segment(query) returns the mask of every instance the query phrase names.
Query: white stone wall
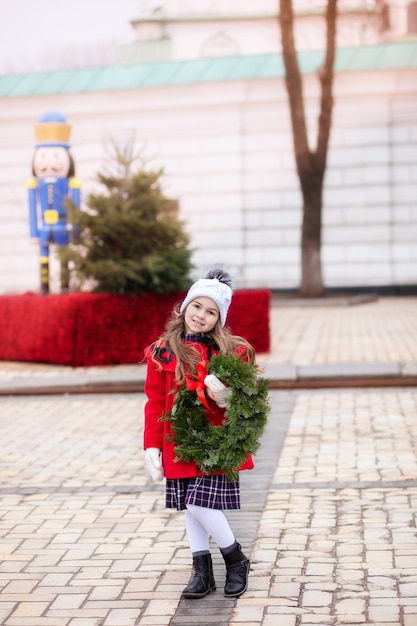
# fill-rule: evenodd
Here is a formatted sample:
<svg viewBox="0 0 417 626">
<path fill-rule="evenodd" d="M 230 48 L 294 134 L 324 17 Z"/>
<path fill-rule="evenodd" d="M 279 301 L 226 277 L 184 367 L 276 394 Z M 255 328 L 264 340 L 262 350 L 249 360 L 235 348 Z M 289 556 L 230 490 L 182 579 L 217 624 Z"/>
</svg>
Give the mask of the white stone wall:
<svg viewBox="0 0 417 626">
<path fill-rule="evenodd" d="M 325 197 L 323 254 L 326 282 L 330 284 L 387 285 L 417 283 L 417 152 L 416 85 L 414 72 L 386 72 L 382 74 L 375 73 L 359 83 L 353 75 L 340 75 L 337 82 L 337 100 L 334 132 L 332 137 Z"/>
<path fill-rule="evenodd" d="M 300 274 L 299 247 L 301 217 L 301 199 L 294 161 L 286 92 L 281 78 L 153 88 L 132 91 L 1 99 L 0 104 L 0 294 L 38 290 L 38 248 L 29 241 L 25 181 L 30 175 L 35 142 L 33 127 L 42 111 L 53 108 L 62 111 L 73 126 L 71 141 L 78 177 L 83 180 L 83 201 L 94 185 L 96 172 L 106 163 L 106 139 L 121 141 L 134 136 L 154 167 L 164 166 L 166 193 L 179 200 L 180 213 L 191 235 L 197 274 L 214 262 L 226 262 L 238 278 L 239 287 L 297 288 Z M 415 284 L 417 280 L 417 89 L 414 71 L 340 73 L 336 80 L 334 122 L 325 184 L 323 226 L 323 255 L 325 280 L 328 287 Z M 304 77 L 311 138 L 314 143 L 318 90 L 315 77 Z"/>
<path fill-rule="evenodd" d="M 278 18 L 279 0 L 243 0 L 238 3 L 234 0 L 166 0 L 159 2 L 144 0 L 138 4 L 138 13 L 133 23 L 138 40 L 145 41 L 169 38 L 169 60 L 179 60 L 239 54 L 244 55 L 275 53 L 281 50 L 281 37 Z M 406 0 L 398 0 L 391 4 L 391 26 L 387 32 L 381 33 L 379 8 L 377 0 L 338 0 L 337 47 L 360 45 L 373 45 L 382 41 L 400 37 L 406 33 Z M 322 50 L 326 36 L 325 13 L 327 0 L 294 0 L 295 28 L 296 47 L 300 50 Z M 140 57 L 135 61 L 135 51 L 129 62 L 142 62 Z"/>
</svg>

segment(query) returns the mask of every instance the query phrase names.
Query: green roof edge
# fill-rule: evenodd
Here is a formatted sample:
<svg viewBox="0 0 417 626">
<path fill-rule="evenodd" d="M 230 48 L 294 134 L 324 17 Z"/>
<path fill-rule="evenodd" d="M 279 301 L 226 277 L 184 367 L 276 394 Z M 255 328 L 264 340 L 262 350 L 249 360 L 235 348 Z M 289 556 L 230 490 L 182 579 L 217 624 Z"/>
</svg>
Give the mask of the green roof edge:
<svg viewBox="0 0 417 626">
<path fill-rule="evenodd" d="M 0 76 L 0 97 L 23 97 L 46 95 L 86 93 L 177 85 L 284 77 L 285 72 L 281 53 L 258 55 L 208 58 L 183 61 L 171 61 L 137 64 L 116 65 L 94 68 L 86 68 L 48 72 L 17 74 Z M 368 71 L 417 68 L 417 40 L 401 42 L 359 47 L 339 48 L 336 53 L 335 72 Z M 310 74 L 316 72 L 322 63 L 324 56 L 323 51 L 303 51 L 298 54 L 300 69 L 303 74 Z"/>
</svg>

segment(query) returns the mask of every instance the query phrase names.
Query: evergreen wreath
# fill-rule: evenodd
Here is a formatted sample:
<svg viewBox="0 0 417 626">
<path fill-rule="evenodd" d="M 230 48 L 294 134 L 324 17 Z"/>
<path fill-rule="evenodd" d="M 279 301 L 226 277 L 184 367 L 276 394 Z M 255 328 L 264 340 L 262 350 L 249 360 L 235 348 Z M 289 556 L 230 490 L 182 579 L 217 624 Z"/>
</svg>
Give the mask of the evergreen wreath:
<svg viewBox="0 0 417 626">
<path fill-rule="evenodd" d="M 160 419 L 164 421 L 170 421 L 175 434 L 168 436 L 175 444 L 176 461 L 194 461 L 199 469 L 205 474 L 224 472 L 227 478 L 232 481 L 237 481 L 239 468 L 244 462 L 248 454 L 256 452 L 260 445 L 260 438 L 265 428 L 270 407 L 268 391 L 268 380 L 258 376 L 257 367 L 231 354 L 225 355 L 219 354 L 212 357 L 208 365 L 208 373 L 215 375 L 232 389 L 232 394 L 228 400 L 223 424 L 218 426 L 210 424 L 206 417 L 206 411 L 195 390 L 187 389 L 185 385 L 177 394 L 174 405 L 169 414 Z"/>
</svg>

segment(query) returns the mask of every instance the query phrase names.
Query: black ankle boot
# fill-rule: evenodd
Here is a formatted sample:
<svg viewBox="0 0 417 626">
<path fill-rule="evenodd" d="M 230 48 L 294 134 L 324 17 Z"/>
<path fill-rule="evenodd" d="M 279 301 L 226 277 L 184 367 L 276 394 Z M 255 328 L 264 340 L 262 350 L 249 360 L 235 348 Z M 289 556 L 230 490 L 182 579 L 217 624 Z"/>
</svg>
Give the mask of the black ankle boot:
<svg viewBox="0 0 417 626">
<path fill-rule="evenodd" d="M 212 591 L 217 590 L 213 573 L 213 568 L 211 554 L 206 554 L 193 556 L 193 560 L 194 576 L 182 593 L 182 597 L 192 599 L 202 598 Z"/>
<path fill-rule="evenodd" d="M 226 554 L 222 549 L 221 552 L 226 565 L 226 582 L 224 590 L 224 595 L 227 597 L 238 597 L 246 591 L 248 583 L 248 577 L 250 565 L 249 559 L 242 552 L 240 544 L 239 545 L 236 541 L 232 550 L 227 549 Z"/>
</svg>

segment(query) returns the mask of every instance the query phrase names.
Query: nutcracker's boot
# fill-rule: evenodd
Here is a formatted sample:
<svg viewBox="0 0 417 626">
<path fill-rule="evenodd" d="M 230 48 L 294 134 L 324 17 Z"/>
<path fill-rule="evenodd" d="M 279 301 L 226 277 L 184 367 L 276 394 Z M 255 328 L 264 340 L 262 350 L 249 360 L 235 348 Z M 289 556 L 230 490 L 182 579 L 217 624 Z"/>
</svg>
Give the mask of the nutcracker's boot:
<svg viewBox="0 0 417 626">
<path fill-rule="evenodd" d="M 193 565 L 194 573 L 193 577 L 185 588 L 182 593 L 182 597 L 190 599 L 196 599 L 204 597 L 210 592 L 216 590 L 216 586 L 213 571 L 212 558 L 210 553 L 194 554 L 193 557 Z"/>
<path fill-rule="evenodd" d="M 241 549 L 241 545 L 236 542 L 229 547 L 230 548 L 220 549 L 226 565 L 226 581 L 224 591 L 224 595 L 227 597 L 238 597 L 246 591 L 248 584 L 248 577 L 250 565 L 250 561 L 244 554 Z"/>
</svg>

